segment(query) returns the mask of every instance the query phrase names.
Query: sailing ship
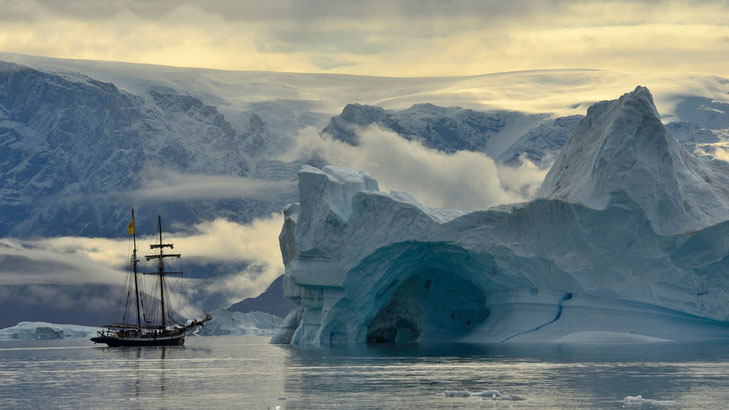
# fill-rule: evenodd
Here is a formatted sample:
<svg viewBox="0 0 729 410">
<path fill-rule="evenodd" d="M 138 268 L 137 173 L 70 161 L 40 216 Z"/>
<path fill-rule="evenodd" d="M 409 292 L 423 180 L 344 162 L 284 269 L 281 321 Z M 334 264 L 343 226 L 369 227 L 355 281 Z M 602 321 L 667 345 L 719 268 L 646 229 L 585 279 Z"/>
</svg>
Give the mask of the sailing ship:
<svg viewBox="0 0 729 410">
<path fill-rule="evenodd" d="M 182 271 L 166 271 L 165 266 L 165 260 L 169 258 L 179 259 L 182 255 L 171 253 L 164 253 L 165 248 L 174 249 L 173 243 L 163 243 L 161 216 L 158 216 L 158 232 L 159 242 L 150 245 L 151 250 L 158 250 L 155 254 L 145 256 L 146 261 L 156 261 L 156 270 L 152 272 L 138 272 L 138 260 L 137 253 L 136 234 L 134 224 L 134 212 L 132 208 L 132 218 L 128 228 L 129 233 L 133 238 L 133 247 L 131 263 L 133 276 L 133 290 L 136 308 L 136 323 L 128 321 L 130 293 L 128 291 L 121 322 L 105 325 L 103 330 L 99 331 L 97 336 L 90 339 L 96 343 L 104 343 L 111 347 L 122 346 L 182 346 L 189 331 L 202 326 L 213 317 L 207 312 L 204 319 L 195 319 L 186 324 L 178 323 L 173 317 L 173 313 L 169 306 L 169 297 L 164 278 L 168 275 L 182 275 Z M 145 312 L 143 300 L 140 294 L 139 274 L 148 275 L 154 275 L 158 276 L 160 318 L 159 322 L 150 319 Z"/>
</svg>

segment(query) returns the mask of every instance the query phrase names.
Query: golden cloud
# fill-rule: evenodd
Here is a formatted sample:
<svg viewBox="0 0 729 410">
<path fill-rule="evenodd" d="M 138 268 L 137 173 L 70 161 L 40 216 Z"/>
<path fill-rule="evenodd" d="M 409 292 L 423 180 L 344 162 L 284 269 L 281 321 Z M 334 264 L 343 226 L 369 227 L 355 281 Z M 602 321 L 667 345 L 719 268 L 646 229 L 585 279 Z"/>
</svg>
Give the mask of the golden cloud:
<svg viewBox="0 0 729 410">
<path fill-rule="evenodd" d="M 722 1 L 692 2 L 665 1 L 647 2 L 603 2 L 591 1 L 515 2 L 511 7 L 501 2 L 462 2 L 446 7 L 438 3 L 396 2 L 372 1 L 369 5 L 315 1 L 304 10 L 294 2 L 280 1 L 259 10 L 248 3 L 203 7 L 196 3 L 172 2 L 146 6 L 132 2 L 129 7 L 80 7 L 58 7 L 50 8 L 36 1 L 5 5 L 9 16 L 0 27 L 0 49 L 5 51 L 59 57 L 121 61 L 180 66 L 200 66 L 225 69 L 347 73 L 392 76 L 420 76 L 465 75 L 514 70 L 584 67 L 618 70 L 686 71 L 723 75 L 728 73 L 722 57 L 729 54 L 729 7 Z"/>
</svg>

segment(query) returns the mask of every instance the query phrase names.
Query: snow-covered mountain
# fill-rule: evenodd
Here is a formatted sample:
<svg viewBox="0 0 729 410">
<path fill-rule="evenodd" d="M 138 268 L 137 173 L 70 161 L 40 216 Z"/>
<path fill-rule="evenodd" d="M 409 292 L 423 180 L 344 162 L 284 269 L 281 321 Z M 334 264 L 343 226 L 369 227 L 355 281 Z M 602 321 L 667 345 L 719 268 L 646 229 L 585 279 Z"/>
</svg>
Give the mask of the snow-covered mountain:
<svg viewBox="0 0 729 410">
<path fill-rule="evenodd" d="M 427 103 L 414 105 L 408 109 L 397 111 L 386 110 L 380 107 L 357 104 L 347 104 L 340 115 L 333 117 L 323 131 L 336 139 L 357 146 L 359 141 L 356 128 L 364 128 L 373 125 L 395 132 L 404 138 L 421 142 L 424 146 L 448 153 L 459 151 L 472 151 L 485 153 L 495 158 L 523 134 L 544 120 L 548 116 L 516 112 L 500 111 L 486 113 L 458 107 L 442 107 Z"/>
<path fill-rule="evenodd" d="M 119 90 L 114 84 L 101 82 L 81 75 L 47 73 L 9 63 L 0 63 L 0 177 L 4 181 L 0 192 L 0 235 L 20 236 L 79 235 L 112 235 L 122 231 L 127 207 L 118 205 L 126 200 L 129 192 L 144 188 L 149 181 L 164 185 L 169 174 L 244 176 L 255 174 L 250 158 L 265 147 L 269 135 L 263 122 L 254 112 L 246 112 L 245 121 L 238 121 L 235 129 L 215 107 L 203 103 L 199 98 L 154 86 L 143 97 Z M 179 198 L 139 198 L 137 207 L 167 210 L 181 223 L 196 222 L 218 216 L 244 221 L 261 214 L 273 212 L 281 207 L 285 193 L 281 197 L 257 198 L 188 199 L 182 194 Z M 141 224 L 153 216 L 139 211 Z"/>
<path fill-rule="evenodd" d="M 695 123 L 683 121 L 666 123 L 666 128 L 676 140 L 687 148 L 696 144 L 709 144 L 719 142 L 720 140 L 715 133 L 708 129 L 702 127 Z"/>
<path fill-rule="evenodd" d="M 299 344 L 327 344 L 377 342 L 403 343 L 450 338 L 473 342 L 538 342 L 681 341 L 729 338 L 729 274 L 726 256 L 729 251 L 729 209 L 720 202 L 726 198 L 729 182 L 716 163 L 692 156 L 673 139 L 662 124 L 648 89 L 640 87 L 616 100 L 593 104 L 572 134 L 541 188 L 546 197 L 520 204 L 467 213 L 426 208 L 405 192 L 383 193 L 369 174 L 336 167 L 305 168 L 299 173 L 300 203 L 289 207 L 281 236 L 286 272 L 283 290 L 299 306 L 287 316 L 273 342 Z"/>
<path fill-rule="evenodd" d="M 714 130 L 725 130 L 729 129 L 729 103 L 720 99 L 715 99 L 705 96 L 686 96 L 679 99 L 674 110 L 678 118 L 682 121 L 695 123 L 702 128 Z"/>
<path fill-rule="evenodd" d="M 695 123 L 684 121 L 675 121 L 666 124 L 666 128 L 677 141 L 680 144 L 690 152 L 706 156 L 712 156 L 716 154 L 717 148 L 721 149 L 722 144 L 722 140 L 716 134 L 725 135 L 727 134 L 722 130 L 713 131 L 702 127 Z"/>
<path fill-rule="evenodd" d="M 525 159 L 543 168 L 549 168 L 557 155 L 562 149 L 567 140 L 583 117 L 582 115 L 575 115 L 573 116 L 563 117 L 547 120 L 525 133 L 504 152 L 498 158 L 501 163 L 513 166 L 518 166 Z"/>
<path fill-rule="evenodd" d="M 227 308 L 228 311 L 233 312 L 247 313 L 254 312 L 260 312 L 272 314 L 280 317 L 284 317 L 295 307 L 288 298 L 285 297 L 283 291 L 283 275 L 273 281 L 264 292 L 254 298 L 248 298 L 233 304 Z"/>
</svg>

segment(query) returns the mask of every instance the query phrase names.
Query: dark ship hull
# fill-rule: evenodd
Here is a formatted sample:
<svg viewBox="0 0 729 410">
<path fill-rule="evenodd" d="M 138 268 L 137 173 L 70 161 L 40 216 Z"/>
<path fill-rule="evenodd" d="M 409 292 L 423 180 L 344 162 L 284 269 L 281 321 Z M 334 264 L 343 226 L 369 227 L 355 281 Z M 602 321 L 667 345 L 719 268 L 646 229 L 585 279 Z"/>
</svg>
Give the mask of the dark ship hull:
<svg viewBox="0 0 729 410">
<path fill-rule="evenodd" d="M 185 339 L 185 334 L 153 337 L 135 337 L 111 335 L 100 335 L 90 339 L 95 343 L 104 343 L 111 347 L 117 347 L 128 346 L 132 347 L 137 346 L 183 346 Z"/>
</svg>

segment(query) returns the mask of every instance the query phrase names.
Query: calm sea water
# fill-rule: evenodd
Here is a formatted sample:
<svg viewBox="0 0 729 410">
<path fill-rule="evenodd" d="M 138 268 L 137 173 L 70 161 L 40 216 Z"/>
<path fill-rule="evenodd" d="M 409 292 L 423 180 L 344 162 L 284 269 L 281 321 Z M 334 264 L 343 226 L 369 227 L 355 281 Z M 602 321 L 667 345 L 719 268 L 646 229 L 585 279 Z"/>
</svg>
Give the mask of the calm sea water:
<svg viewBox="0 0 729 410">
<path fill-rule="evenodd" d="M 369 408 L 531 408 L 622 408 L 624 396 L 641 395 L 646 398 L 672 402 L 668 408 L 729 408 L 729 346 L 722 344 L 692 345 L 663 344 L 608 346 L 579 346 L 479 345 L 451 344 L 424 346 L 320 348 L 269 345 L 265 337 L 190 337 L 183 348 L 105 348 L 84 340 L 0 342 L 0 407 L 7 408 L 248 408 L 252 409 Z M 521 401 L 496 401 L 479 397 L 444 397 L 438 394 L 446 390 L 492 390 L 525 399 Z"/>
</svg>

